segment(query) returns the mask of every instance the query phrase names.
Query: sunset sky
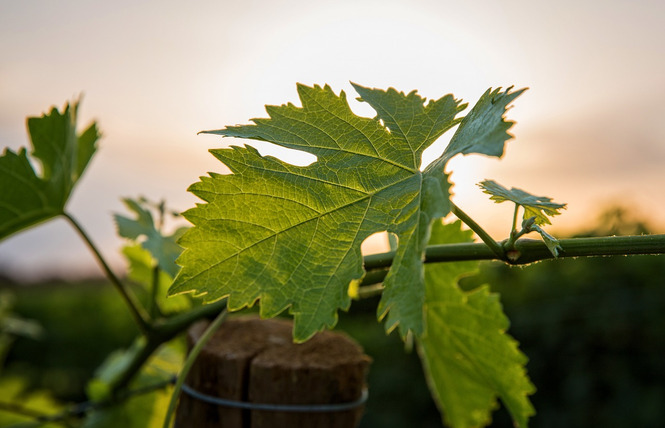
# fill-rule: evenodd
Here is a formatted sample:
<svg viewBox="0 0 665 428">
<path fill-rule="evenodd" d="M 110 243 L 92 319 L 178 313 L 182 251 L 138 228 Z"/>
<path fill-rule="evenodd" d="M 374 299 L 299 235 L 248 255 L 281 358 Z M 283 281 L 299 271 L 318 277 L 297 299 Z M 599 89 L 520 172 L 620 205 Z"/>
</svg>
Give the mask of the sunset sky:
<svg viewBox="0 0 665 428">
<path fill-rule="evenodd" d="M 65 0 L 56 2 L 24 0 L 0 3 L 0 143 L 15 150 L 27 144 L 25 119 L 83 95 L 80 127 L 96 119 L 104 135 L 99 150 L 68 206 L 118 269 L 125 267 L 117 253 L 123 242 L 116 237 L 111 213 L 124 211 L 119 198 L 144 195 L 154 199 L 164 198 L 173 209 L 186 210 L 197 201 L 185 189 L 208 171 L 226 171 L 206 150 L 244 142 L 195 133 L 266 116 L 264 104 L 298 103 L 295 84 L 330 84 L 335 91 L 345 90 L 357 114 L 374 115 L 367 106 L 357 103 L 349 80 L 370 87 L 392 87 L 407 92 L 416 89 L 424 96 L 432 99 L 450 93 L 473 104 L 488 87 L 530 87 L 507 114 L 516 124 L 503 161 L 473 156 L 455 159 L 451 164 L 456 203 L 489 229 L 498 240 L 507 237 L 512 207 L 495 206 L 474 184 L 488 178 L 569 204 L 564 214 L 554 219 L 553 232 L 593 225 L 598 211 L 617 200 L 640 211 L 661 232 L 665 232 L 665 78 L 665 1 L 581 1 L 537 2 L 523 0 L 458 2 L 414 0 L 258 1 L 99 1 Z M 0 242 L 0 269 L 22 277 L 96 272 L 94 261 L 71 228 L 61 219 Z M 429 156 L 438 156 L 451 134 L 445 134 Z M 259 150 L 284 156 L 262 144 Z"/>
</svg>

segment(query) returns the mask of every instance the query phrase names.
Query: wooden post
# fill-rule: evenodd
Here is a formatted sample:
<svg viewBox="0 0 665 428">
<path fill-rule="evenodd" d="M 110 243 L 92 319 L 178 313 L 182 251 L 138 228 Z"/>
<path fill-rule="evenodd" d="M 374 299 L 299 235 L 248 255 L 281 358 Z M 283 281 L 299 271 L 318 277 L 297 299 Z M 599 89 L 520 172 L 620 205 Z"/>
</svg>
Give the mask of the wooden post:
<svg viewBox="0 0 665 428">
<path fill-rule="evenodd" d="M 311 405 L 348 403 L 356 401 L 362 396 L 370 358 L 364 355 L 360 346 L 343 334 L 326 331 L 319 333 L 303 344 L 293 344 L 292 339 L 292 323 L 285 320 L 261 320 L 255 317 L 242 317 L 226 321 L 203 349 L 185 381 L 191 389 L 209 396 L 250 403 L 288 405 Z M 204 402 L 186 393 L 182 393 L 176 417 L 175 427 L 228 428 L 312 427 L 329 428 L 352 428 L 358 426 L 363 410 L 362 405 L 349 410 L 329 412 L 293 412 L 266 410 L 246 410 Z M 191 327 L 187 336 L 190 349 L 207 327 L 207 322 L 200 322 Z"/>
</svg>

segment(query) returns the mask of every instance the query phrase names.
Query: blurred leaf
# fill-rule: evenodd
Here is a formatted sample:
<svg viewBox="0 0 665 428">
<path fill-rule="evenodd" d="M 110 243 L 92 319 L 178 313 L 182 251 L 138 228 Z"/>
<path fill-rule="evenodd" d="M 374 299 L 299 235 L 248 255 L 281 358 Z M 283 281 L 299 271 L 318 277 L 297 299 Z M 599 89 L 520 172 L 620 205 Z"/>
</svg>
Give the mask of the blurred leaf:
<svg viewBox="0 0 665 428">
<path fill-rule="evenodd" d="M 128 428 L 158 428 L 162 426 L 172 391 L 172 386 L 168 385 L 149 392 L 132 396 L 115 404 L 89 412 L 82 428 L 113 428 L 117 427 Z M 159 385 L 164 382 L 170 381 L 179 370 L 184 360 L 184 350 L 171 343 L 162 347 L 147 363 L 136 378 L 131 383 L 128 390 L 137 390 Z M 89 385 L 88 390 L 91 399 L 98 401 L 106 399 L 112 383 L 131 360 L 140 347 L 140 341 L 126 351 L 119 351 L 111 355 L 98 371 L 97 376 Z"/>
<path fill-rule="evenodd" d="M 565 209 L 566 204 L 553 203 L 551 198 L 542 196 L 535 196 L 520 189 L 516 188 L 508 189 L 492 180 L 485 180 L 478 184 L 483 190 L 484 193 L 491 195 L 490 199 L 498 203 L 507 201 L 511 201 L 524 208 L 524 220 L 535 217 L 535 223 L 539 225 L 542 224 L 551 224 L 547 216 L 552 216 L 559 215 L 561 209 Z"/>
<path fill-rule="evenodd" d="M 44 333 L 44 329 L 38 322 L 15 315 L 12 311 L 12 307 L 14 303 L 14 296 L 8 291 L 4 291 L 0 290 L 0 373 L 3 369 L 5 359 L 15 338 L 18 337 L 24 337 L 34 339 L 40 339 Z"/>
<path fill-rule="evenodd" d="M 60 412 L 65 406 L 53 398 L 49 392 L 42 390 L 28 390 L 27 379 L 13 375 L 0 378 L 0 401 L 7 404 L 11 403 L 13 406 L 0 406 L 0 426 L 4 427 L 15 426 L 35 426 L 36 418 L 21 414 L 16 411 L 9 411 L 6 407 L 14 407 L 22 409 L 24 413 L 29 413 L 34 416 L 41 415 L 51 415 Z M 62 428 L 62 423 L 41 423 L 37 426 L 47 428 Z"/>
<path fill-rule="evenodd" d="M 118 234 L 122 237 L 136 241 L 142 240 L 141 245 L 151 253 L 161 269 L 173 277 L 177 274 L 180 268 L 176 265 L 175 261 L 182 251 L 182 248 L 178 245 L 176 241 L 184 232 L 186 228 L 177 229 L 172 235 L 164 235 L 155 224 L 151 213 L 147 206 L 148 202 L 144 199 L 136 200 L 126 197 L 123 201 L 127 208 L 137 216 L 133 219 L 115 213 L 114 218 L 117 226 Z"/>
<path fill-rule="evenodd" d="M 0 333 L 3 333 L 35 339 L 42 337 L 44 330 L 40 324 L 32 320 L 24 319 L 13 315 L 9 315 L 0 320 Z"/>
<path fill-rule="evenodd" d="M 145 249 L 139 244 L 123 246 L 122 253 L 129 262 L 129 279 L 142 286 L 147 294 L 152 287 L 153 275 L 154 259 L 149 251 Z M 178 312 L 188 309 L 192 306 L 192 302 L 189 296 L 184 295 L 176 296 L 167 296 L 168 290 L 174 279 L 166 272 L 160 269 L 157 284 L 156 300 L 160 309 L 167 314 Z"/>
<path fill-rule="evenodd" d="M 485 285 L 470 292 L 461 291 L 457 282 L 462 275 L 477 272 L 478 262 L 453 262 L 447 263 L 428 264 L 425 270 L 427 331 L 418 338 L 419 351 L 432 393 L 443 414 L 445 423 L 455 428 L 486 426 L 491 420 L 491 411 L 497 407 L 496 399 L 500 398 L 511 414 L 516 426 L 526 427 L 529 416 L 534 415 L 534 409 L 526 396 L 535 391 L 525 372 L 526 357 L 518 350 L 516 341 L 505 333 L 509 323 L 503 312 L 497 294 L 491 294 Z M 445 225 L 435 221 L 432 230 L 431 246 L 442 243 L 471 242 L 472 231 L 461 231 L 461 221 Z"/>
<path fill-rule="evenodd" d="M 76 134 L 77 101 L 71 107 L 68 103 L 61 114 L 54 106 L 49 114 L 28 119 L 27 123 L 33 150 L 31 156 L 41 164 L 41 176 L 36 173 L 28 158 L 26 148 L 21 148 L 18 154 L 6 148 L 0 159 L 0 239 L 62 214 L 70 194 L 83 173 L 96 149 L 96 143 L 100 136 L 95 123 L 91 125 L 81 134 Z"/>
<path fill-rule="evenodd" d="M 123 372 L 131 363 L 132 359 L 140 352 L 146 340 L 142 337 L 135 341 L 129 349 L 125 350 L 117 350 L 110 354 L 95 372 L 95 376 L 90 382 L 86 390 L 90 399 L 96 401 L 101 401 L 109 398 L 112 386 Z"/>
</svg>

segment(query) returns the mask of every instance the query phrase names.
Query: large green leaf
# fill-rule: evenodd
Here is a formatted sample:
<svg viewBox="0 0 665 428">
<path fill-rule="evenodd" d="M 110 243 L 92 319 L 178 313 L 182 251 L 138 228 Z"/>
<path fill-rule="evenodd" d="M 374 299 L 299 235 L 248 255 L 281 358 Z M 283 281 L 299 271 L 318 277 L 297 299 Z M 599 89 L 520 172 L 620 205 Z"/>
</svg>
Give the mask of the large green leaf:
<svg viewBox="0 0 665 428">
<path fill-rule="evenodd" d="M 455 428 L 485 426 L 491 421 L 491 412 L 496 406 L 496 398 L 500 398 L 511 414 L 517 427 L 525 427 L 529 416 L 535 413 L 527 397 L 535 391 L 524 370 L 527 359 L 517 348 L 517 343 L 506 332 L 509 322 L 502 310 L 498 295 L 490 293 L 485 286 L 469 292 L 462 291 L 457 284 L 460 276 L 477 270 L 478 261 L 429 264 L 425 270 L 426 294 L 426 331 L 418 338 L 419 351 L 431 390 L 447 424 Z M 436 221 L 433 226 L 430 244 L 436 244 L 472 241 L 471 231 L 461 231 L 461 221 L 446 225 Z"/>
<path fill-rule="evenodd" d="M 172 294 L 193 292 L 210 302 L 229 296 L 228 309 L 236 310 L 261 300 L 261 316 L 272 317 L 288 308 L 295 318 L 294 338 L 303 341 L 319 330 L 336 323 L 338 308 L 349 308 L 348 284 L 363 275 L 360 243 L 371 234 L 386 230 L 395 234 L 399 241 L 394 262 L 385 280 L 385 289 L 379 308 L 379 316 L 387 316 L 386 326 L 389 331 L 398 326 L 403 336 L 409 331 L 422 332 L 424 293 L 422 258 L 432 220 L 447 214 L 450 208 L 448 179 L 443 161 L 420 171 L 422 152 L 447 130 L 460 122 L 456 115 L 465 107 L 450 94 L 428 103 L 415 92 L 405 94 L 390 88 L 386 91 L 353 85 L 363 99 L 378 112 L 375 119 L 357 117 L 350 109 L 343 92 L 337 97 L 329 87 L 297 85 L 303 108 L 292 105 L 268 106 L 269 119 L 254 119 L 254 125 L 228 127 L 208 133 L 266 141 L 317 155 L 317 161 L 306 167 L 294 166 L 274 158 L 261 156 L 253 147 L 232 147 L 211 152 L 233 172 L 229 175 L 211 174 L 190 187 L 191 191 L 206 202 L 186 212 L 184 216 L 195 225 L 179 242 L 186 249 L 177 262 L 183 266 L 171 290 Z M 492 135 L 492 144 L 500 144 L 503 153 L 503 142 Z M 468 126 L 475 126 L 477 120 L 470 120 Z M 494 119 L 503 124 L 500 115 Z"/>
<path fill-rule="evenodd" d="M 41 164 L 41 175 L 36 173 L 28 158 L 25 148 L 21 148 L 17 154 L 7 148 L 0 160 L 0 239 L 61 214 L 75 185 L 83 173 L 96 149 L 96 143 L 100 135 L 94 122 L 81 134 L 76 133 L 76 119 L 78 103 L 66 105 L 62 113 L 54 107 L 49 114 L 28 119 L 27 125 L 33 150 L 31 156 Z"/>
</svg>

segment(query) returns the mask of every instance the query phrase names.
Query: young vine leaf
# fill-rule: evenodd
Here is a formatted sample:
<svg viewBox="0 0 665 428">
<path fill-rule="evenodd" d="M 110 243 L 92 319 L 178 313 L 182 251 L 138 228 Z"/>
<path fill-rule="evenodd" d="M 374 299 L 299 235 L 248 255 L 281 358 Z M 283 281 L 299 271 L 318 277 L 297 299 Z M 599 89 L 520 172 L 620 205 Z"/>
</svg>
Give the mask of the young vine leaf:
<svg viewBox="0 0 665 428">
<path fill-rule="evenodd" d="M 61 113 L 54 107 L 49 113 L 42 116 L 29 118 L 27 122 L 32 148 L 32 157 L 41 163 L 41 176 L 36 173 L 27 155 L 25 148 L 21 148 L 17 154 L 8 148 L 0 158 L 0 239 L 62 214 L 70 194 L 78 181 L 96 150 L 96 143 L 100 136 L 97 126 L 93 123 L 79 135 L 76 131 L 76 121 L 78 102 L 71 105 L 67 104 Z"/>
<path fill-rule="evenodd" d="M 508 189 L 492 180 L 485 180 L 477 185 L 482 189 L 484 193 L 491 195 L 490 199 L 497 203 L 501 203 L 507 201 L 511 201 L 524 208 L 524 212 L 523 219 L 526 220 L 535 216 L 535 225 L 551 224 L 547 216 L 552 216 L 559 215 L 561 209 L 565 209 L 566 204 L 553 203 L 551 198 L 542 196 L 536 196 L 517 188 Z"/>
<path fill-rule="evenodd" d="M 163 234 L 156 225 L 152 215 L 145 201 L 131 199 L 126 197 L 123 202 L 127 208 L 135 214 L 134 219 L 118 214 L 114 214 L 114 218 L 117 228 L 118 235 L 128 239 L 141 242 L 142 247 L 148 251 L 156 261 L 160 268 L 174 278 L 178 272 L 179 268 L 175 261 L 182 251 L 182 248 L 177 244 L 177 240 L 184 232 L 186 228 L 179 228 L 174 233 L 169 235 Z"/>
<path fill-rule="evenodd" d="M 454 154 L 477 152 L 488 154 L 502 153 L 505 140 L 509 138 L 503 116 L 488 113 L 498 108 L 504 111 L 507 103 L 522 92 L 487 91 L 465 122 L 455 116 L 466 107 L 451 95 L 427 102 L 414 91 L 406 95 L 393 89 L 384 90 L 367 88 L 354 84 L 355 91 L 377 112 L 376 118 L 359 117 L 352 112 L 342 91 L 338 97 L 330 87 L 297 85 L 302 108 L 291 104 L 267 107 L 269 119 L 253 119 L 254 125 L 228 127 L 206 133 L 268 141 L 287 148 L 305 151 L 317 156 L 317 161 L 305 167 L 291 165 L 275 158 L 261 155 L 252 147 L 232 147 L 211 152 L 232 171 L 230 175 L 211 174 L 189 188 L 205 202 L 183 214 L 194 225 L 178 243 L 186 249 L 178 260 L 182 268 L 171 289 L 170 294 L 192 292 L 210 302 L 228 296 L 228 308 L 233 311 L 260 301 L 262 317 L 272 317 L 287 309 L 294 315 L 294 339 L 302 342 L 322 328 L 335 326 L 338 309 L 347 309 L 351 303 L 347 291 L 350 281 L 364 276 L 360 243 L 373 233 L 387 230 L 398 237 L 399 243 L 392 266 L 384 282 L 385 288 L 378 310 L 380 318 L 386 317 L 386 329 L 391 330 L 398 326 L 402 335 L 423 332 L 424 277 L 422 260 L 432 220 L 447 215 L 450 209 L 449 177 L 444 171 L 445 164 Z M 452 140 L 461 140 L 452 149 L 424 170 L 420 170 L 422 152 L 446 131 L 457 124 L 461 124 Z M 477 136 L 481 142 L 470 144 L 467 128 L 485 130 Z M 485 151 L 486 144 L 502 146 Z"/>
<path fill-rule="evenodd" d="M 459 276 L 475 272 L 478 261 L 431 264 L 425 267 L 426 299 L 426 330 L 417 340 L 419 353 L 434 397 L 442 413 L 446 424 L 455 428 L 486 426 L 491 420 L 491 413 L 496 407 L 496 401 L 499 397 L 512 416 L 516 426 L 526 427 L 528 418 L 535 413 L 527 396 L 536 390 L 528 379 L 524 366 L 528 359 L 518 350 L 516 341 L 504 332 L 510 323 L 503 312 L 497 295 L 489 292 L 486 286 L 467 292 L 461 290 L 458 285 Z M 462 230 L 460 221 L 445 225 L 438 221 L 433 224 L 430 245 L 472 241 L 472 232 Z"/>
<path fill-rule="evenodd" d="M 157 279 L 153 277 L 154 273 L 155 260 L 152 254 L 140 244 L 131 244 L 123 247 L 121 252 L 127 261 L 129 269 L 128 274 L 128 279 L 141 286 L 140 290 L 145 296 L 146 300 L 151 289 L 156 286 L 155 297 L 160 309 L 166 314 L 174 314 L 185 310 L 191 308 L 192 304 L 191 299 L 186 298 L 186 296 L 172 296 L 167 298 L 168 290 L 173 282 L 173 276 L 160 268 Z"/>
</svg>

